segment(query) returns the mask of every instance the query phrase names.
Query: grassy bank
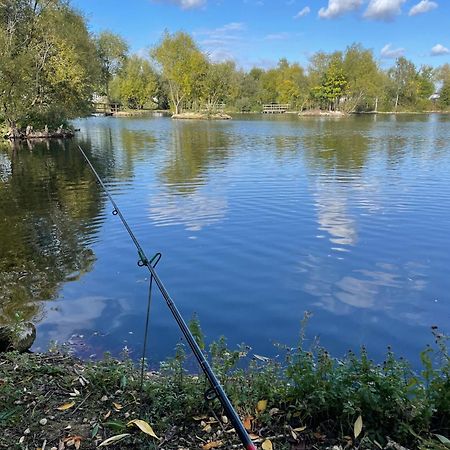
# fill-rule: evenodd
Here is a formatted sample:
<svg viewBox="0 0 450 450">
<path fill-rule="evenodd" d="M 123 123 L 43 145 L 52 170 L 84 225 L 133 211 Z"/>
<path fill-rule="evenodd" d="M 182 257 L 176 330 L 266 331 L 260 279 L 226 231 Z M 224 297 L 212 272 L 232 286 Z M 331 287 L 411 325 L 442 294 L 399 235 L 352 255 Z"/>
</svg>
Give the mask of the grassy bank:
<svg viewBox="0 0 450 450">
<path fill-rule="evenodd" d="M 334 359 L 317 343 L 305 349 L 302 337 L 296 349 L 283 349 L 283 360 L 272 360 L 253 354 L 247 346 L 231 351 L 223 340 L 211 345 L 210 355 L 213 366 L 253 438 L 266 449 L 347 448 L 395 448 L 442 450 L 450 448 L 450 366 L 446 343 L 447 338 L 434 329 L 434 344 L 421 353 L 422 372 L 417 375 L 403 359 L 397 359 L 389 349 L 385 360 L 380 366 L 371 361 L 363 348 L 359 354 L 349 353 L 341 360 Z M 204 395 L 208 388 L 204 376 L 187 375 L 185 349 L 180 344 L 173 358 L 163 363 L 158 373 L 146 373 L 142 391 L 140 387 L 140 370 L 131 361 L 108 358 L 96 363 L 84 362 L 63 353 L 31 354 L 8 353 L 0 356 L 0 448 L 17 449 L 72 448 L 93 449 L 110 437 L 125 434 L 121 440 L 107 446 L 124 449 L 239 448 L 237 438 L 217 401 L 206 401 Z M 145 422 L 132 422 L 135 418 Z"/>
</svg>

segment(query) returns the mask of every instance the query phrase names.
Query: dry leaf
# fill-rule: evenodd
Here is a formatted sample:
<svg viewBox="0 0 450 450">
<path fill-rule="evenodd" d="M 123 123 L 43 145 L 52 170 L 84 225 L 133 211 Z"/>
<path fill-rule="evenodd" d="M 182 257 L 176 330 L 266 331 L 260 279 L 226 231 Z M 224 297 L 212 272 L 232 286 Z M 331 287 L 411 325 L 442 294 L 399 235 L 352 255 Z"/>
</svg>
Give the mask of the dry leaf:
<svg viewBox="0 0 450 450">
<path fill-rule="evenodd" d="M 266 409 L 267 405 L 267 400 L 259 400 L 257 404 L 257 408 L 258 412 L 262 412 Z"/>
<path fill-rule="evenodd" d="M 273 450 L 273 445 L 271 441 L 267 439 L 268 440 L 265 440 L 262 444 L 262 449 L 265 450 Z"/>
<path fill-rule="evenodd" d="M 206 419 L 209 417 L 205 415 L 202 416 L 193 416 L 193 420 L 197 421 L 201 421 Z"/>
<path fill-rule="evenodd" d="M 114 403 L 113 404 L 114 408 L 118 411 L 119 411 L 124 407 L 121 404 L 117 403 L 112 402 Z"/>
<path fill-rule="evenodd" d="M 295 431 L 291 430 L 291 434 L 293 438 L 293 439 L 297 440 L 298 438 L 298 437 Z"/>
<path fill-rule="evenodd" d="M 110 409 L 104 416 L 103 418 L 104 420 L 108 419 L 111 414 L 111 413 Z"/>
<path fill-rule="evenodd" d="M 244 426 L 247 431 L 251 430 L 252 426 L 252 421 L 253 417 L 252 416 L 248 416 L 244 419 L 243 424 Z"/>
<path fill-rule="evenodd" d="M 71 401 L 73 402 L 66 403 L 56 408 L 56 409 L 60 411 L 64 411 L 69 409 L 73 407 L 75 404 L 75 402 Z"/>
<path fill-rule="evenodd" d="M 361 433 L 363 425 L 362 416 L 360 415 L 356 420 L 354 424 L 354 437 L 357 438 Z"/>
<path fill-rule="evenodd" d="M 293 429 L 293 431 L 297 432 L 301 432 L 305 430 L 306 428 L 306 426 L 301 426 L 303 427 L 298 427 Z"/>
<path fill-rule="evenodd" d="M 221 447 L 223 444 L 223 442 L 221 441 L 212 441 L 202 446 L 202 449 L 205 450 L 209 450 L 215 448 Z"/>
<path fill-rule="evenodd" d="M 251 440 L 256 440 L 260 439 L 260 436 L 256 435 L 257 434 L 250 433 L 249 436 Z"/>
<path fill-rule="evenodd" d="M 208 424 L 203 428 L 203 432 L 204 431 L 208 433 L 210 433 L 212 430 L 212 428 L 210 424 Z"/>
<path fill-rule="evenodd" d="M 108 446 L 109 445 L 117 442 L 123 439 L 128 436 L 130 436 L 130 433 L 123 433 L 125 434 L 121 434 L 113 436 L 100 443 L 98 447 Z"/>
<path fill-rule="evenodd" d="M 129 427 L 134 425 L 138 427 L 141 431 L 159 440 L 159 437 L 157 436 L 152 428 L 146 421 L 138 419 L 135 419 L 127 423 L 128 428 Z"/>
</svg>

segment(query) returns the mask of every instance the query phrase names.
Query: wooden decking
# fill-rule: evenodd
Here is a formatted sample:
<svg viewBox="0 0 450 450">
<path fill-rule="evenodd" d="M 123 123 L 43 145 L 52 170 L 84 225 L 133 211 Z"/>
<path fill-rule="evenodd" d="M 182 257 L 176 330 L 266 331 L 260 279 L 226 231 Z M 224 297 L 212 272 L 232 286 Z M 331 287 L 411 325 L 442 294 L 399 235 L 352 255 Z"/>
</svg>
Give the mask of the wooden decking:
<svg viewBox="0 0 450 450">
<path fill-rule="evenodd" d="M 263 113 L 266 114 L 280 114 L 284 113 L 289 110 L 290 106 L 289 104 L 284 104 L 272 103 L 270 104 L 264 104 L 263 107 Z"/>
</svg>

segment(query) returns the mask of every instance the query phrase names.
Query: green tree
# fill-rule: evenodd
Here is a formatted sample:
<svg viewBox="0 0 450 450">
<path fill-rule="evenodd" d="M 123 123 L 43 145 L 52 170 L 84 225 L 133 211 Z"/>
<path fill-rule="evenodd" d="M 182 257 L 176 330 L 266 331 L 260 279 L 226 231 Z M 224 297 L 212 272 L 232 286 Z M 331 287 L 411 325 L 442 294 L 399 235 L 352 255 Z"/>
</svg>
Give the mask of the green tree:
<svg viewBox="0 0 450 450">
<path fill-rule="evenodd" d="M 160 43 L 152 50 L 151 54 L 161 68 L 162 75 L 168 85 L 170 104 L 175 113 L 178 114 L 181 110 L 184 102 L 188 100 L 193 101 L 198 97 L 201 83 L 206 74 L 208 65 L 207 60 L 190 35 L 183 32 L 178 32 L 172 35 L 166 31 Z"/>
<path fill-rule="evenodd" d="M 415 104 L 417 91 L 416 78 L 417 73 L 415 65 L 410 61 L 403 57 L 401 57 L 396 60 L 395 66 L 388 71 L 388 75 L 391 81 L 391 86 L 390 90 L 395 99 L 394 103 L 394 107 L 396 111 L 399 105 L 408 106 Z"/>
<path fill-rule="evenodd" d="M 365 49 L 359 44 L 354 44 L 346 49 L 343 59 L 343 68 L 347 82 L 346 89 L 346 96 L 345 109 L 349 112 L 360 110 L 371 110 L 375 108 L 379 98 L 382 93 L 382 77 L 379 69 L 371 50 Z"/>
<path fill-rule="evenodd" d="M 126 62 L 121 72 L 115 77 L 111 83 L 111 94 L 119 99 L 130 108 L 135 109 L 142 109 L 146 103 L 152 101 L 152 97 L 156 96 L 158 89 L 158 83 L 156 74 L 148 61 L 133 54 Z"/>
<path fill-rule="evenodd" d="M 450 64 L 447 63 L 440 67 L 436 69 L 435 73 L 435 77 L 437 82 L 441 86 L 439 92 L 440 95 L 439 104 L 441 108 L 446 109 L 450 106 Z"/>
<path fill-rule="evenodd" d="M 17 125 L 23 126 L 30 123 L 39 126 L 46 124 L 55 126 L 65 119 L 77 116 L 89 110 L 94 87 L 99 75 L 99 67 L 94 43 L 87 29 L 83 17 L 61 0 L 5 0 L 0 3 L 0 114 L 13 130 Z"/>
<path fill-rule="evenodd" d="M 450 79 L 446 79 L 444 82 L 440 91 L 440 95 L 439 102 L 440 106 L 444 109 L 447 109 L 450 105 Z"/>
<path fill-rule="evenodd" d="M 100 33 L 96 40 L 97 53 L 101 64 L 101 77 L 99 89 L 99 93 L 109 97 L 109 84 L 114 76 L 118 74 L 124 65 L 127 57 L 128 49 L 128 45 L 123 38 L 109 31 L 105 31 Z"/>
<path fill-rule="evenodd" d="M 281 59 L 276 70 L 276 83 L 277 101 L 280 103 L 286 103 L 291 105 L 291 108 L 298 108 L 302 109 L 308 97 L 308 93 L 307 80 L 302 67 L 298 63 L 291 64 L 285 59 Z"/>
<path fill-rule="evenodd" d="M 233 79 L 235 72 L 235 64 L 231 61 L 220 63 L 211 63 L 209 64 L 205 75 L 201 83 L 201 97 L 205 107 L 209 111 L 217 110 L 217 105 L 221 102 L 225 102 L 230 95 L 233 87 Z"/>
<path fill-rule="evenodd" d="M 325 103 L 330 111 L 339 109 L 340 100 L 344 94 L 347 83 L 343 69 L 333 62 L 328 68 L 322 78 L 322 81 L 320 85 L 315 87 L 314 90 L 315 96 L 320 100 Z"/>
</svg>

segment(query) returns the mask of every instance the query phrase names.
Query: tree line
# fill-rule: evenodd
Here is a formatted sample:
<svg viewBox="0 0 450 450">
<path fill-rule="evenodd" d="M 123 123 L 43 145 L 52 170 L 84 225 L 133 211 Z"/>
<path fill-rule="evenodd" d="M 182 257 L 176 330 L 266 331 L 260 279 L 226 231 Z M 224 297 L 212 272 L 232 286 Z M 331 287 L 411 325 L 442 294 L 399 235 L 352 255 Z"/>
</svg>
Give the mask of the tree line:
<svg viewBox="0 0 450 450">
<path fill-rule="evenodd" d="M 165 33 L 145 57 L 131 53 L 123 37 L 107 31 L 94 35 L 89 32 L 85 18 L 65 0 L 1 0 L 0 5 L 0 119 L 10 126 L 43 125 L 55 126 L 64 121 L 91 112 L 94 94 L 121 103 L 127 108 L 135 109 L 152 108 L 170 109 L 177 113 L 183 110 L 216 110 L 224 104 L 227 110 L 242 111 L 261 111 L 263 105 L 269 103 L 288 103 L 292 110 L 318 109 L 337 110 L 348 112 L 448 109 L 450 105 L 450 65 L 446 64 L 438 68 L 427 66 L 418 67 L 404 57 L 397 58 L 393 67 L 383 70 L 370 49 L 354 44 L 342 51 L 314 53 L 306 67 L 282 57 L 275 68 L 266 69 L 255 67 L 247 71 L 237 67 L 234 61 L 215 62 L 204 52 L 190 35 L 183 32 Z M 439 99 L 429 99 L 437 90 L 440 95 Z"/>
</svg>

